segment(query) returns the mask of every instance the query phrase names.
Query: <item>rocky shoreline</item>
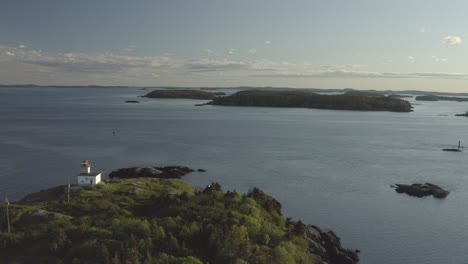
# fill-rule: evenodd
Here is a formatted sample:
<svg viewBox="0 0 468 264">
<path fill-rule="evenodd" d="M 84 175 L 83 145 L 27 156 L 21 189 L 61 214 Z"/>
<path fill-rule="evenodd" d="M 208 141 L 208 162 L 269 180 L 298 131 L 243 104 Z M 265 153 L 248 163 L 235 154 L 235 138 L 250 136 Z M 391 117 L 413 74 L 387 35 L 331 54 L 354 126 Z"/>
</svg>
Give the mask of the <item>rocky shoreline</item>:
<svg viewBox="0 0 468 264">
<path fill-rule="evenodd" d="M 311 253 L 321 256 L 323 260 L 325 260 L 330 263 L 350 264 L 359 263 L 359 255 L 358 257 L 359 250 L 351 250 L 343 248 L 340 241 L 341 239 L 331 230 L 323 231 L 316 226 L 312 225 L 307 225 L 305 235 L 308 240 L 310 244 L 309 249 Z"/>
</svg>

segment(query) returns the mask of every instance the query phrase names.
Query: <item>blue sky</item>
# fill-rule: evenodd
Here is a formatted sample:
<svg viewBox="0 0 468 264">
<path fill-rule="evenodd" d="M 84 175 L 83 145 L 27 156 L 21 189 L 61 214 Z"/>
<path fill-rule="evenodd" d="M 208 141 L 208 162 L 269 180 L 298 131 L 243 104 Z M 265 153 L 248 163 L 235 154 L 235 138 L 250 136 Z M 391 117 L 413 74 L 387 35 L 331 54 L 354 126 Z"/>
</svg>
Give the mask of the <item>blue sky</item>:
<svg viewBox="0 0 468 264">
<path fill-rule="evenodd" d="M 62 85 L 203 86 L 277 86 L 327 88 L 390 89 L 398 90 L 407 89 L 450 91 L 464 91 L 468 81 L 468 51 L 464 40 L 468 39 L 468 1 L 405 0 L 383 1 L 333 1 L 294 0 L 290 1 L 265 0 L 207 1 L 198 0 L 188 1 L 126 1 L 118 0 L 100 1 L 44 0 L 38 1 L 4 0 L 0 12 L 0 83 L 28 83 Z"/>
</svg>

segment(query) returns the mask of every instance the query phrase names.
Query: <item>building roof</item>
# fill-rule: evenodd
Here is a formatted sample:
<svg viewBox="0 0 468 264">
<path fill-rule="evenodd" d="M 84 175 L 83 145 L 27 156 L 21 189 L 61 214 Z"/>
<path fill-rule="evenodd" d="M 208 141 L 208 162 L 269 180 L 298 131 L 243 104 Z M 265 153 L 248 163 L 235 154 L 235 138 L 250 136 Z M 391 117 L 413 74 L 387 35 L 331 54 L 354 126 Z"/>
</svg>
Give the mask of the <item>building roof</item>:
<svg viewBox="0 0 468 264">
<path fill-rule="evenodd" d="M 91 172 L 89 173 L 79 173 L 78 176 L 95 176 L 93 177 L 98 176 L 102 173 L 98 172 Z"/>
</svg>

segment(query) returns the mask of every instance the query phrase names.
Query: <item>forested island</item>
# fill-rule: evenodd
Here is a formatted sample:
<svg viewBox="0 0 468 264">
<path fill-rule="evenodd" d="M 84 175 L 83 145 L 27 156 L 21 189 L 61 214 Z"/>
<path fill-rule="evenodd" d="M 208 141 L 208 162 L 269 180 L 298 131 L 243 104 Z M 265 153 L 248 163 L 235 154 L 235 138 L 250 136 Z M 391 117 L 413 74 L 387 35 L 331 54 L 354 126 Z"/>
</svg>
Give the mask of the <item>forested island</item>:
<svg viewBox="0 0 468 264">
<path fill-rule="evenodd" d="M 414 96 L 408 95 L 394 94 L 391 94 L 387 95 L 388 97 L 395 98 L 411 98 Z"/>
<path fill-rule="evenodd" d="M 216 93 L 197 90 L 154 90 L 147 94 L 142 97 L 155 98 L 160 98 L 181 99 L 204 99 L 209 100 L 213 99 L 219 95 L 221 95 Z"/>
<path fill-rule="evenodd" d="M 280 264 L 305 263 L 334 263 L 351 264 L 359 262 L 357 253 L 341 248 L 340 239 L 331 231 L 324 231 L 315 226 L 305 224 L 282 216 L 280 203 L 257 188 L 250 189 L 246 195 L 233 191 L 224 192 L 219 184 L 213 183 L 203 189 L 196 189 L 184 183 L 164 179 L 146 178 L 136 178 L 87 187 L 72 186 L 71 201 L 67 201 L 66 186 L 60 186 L 27 196 L 18 202 L 8 206 L 11 230 L 8 234 L 4 205 L 0 222 L 0 258 L 2 263 L 71 263 L 76 264 L 93 263 L 112 264 L 127 263 L 190 264 L 213 263 L 276 263 Z"/>
<path fill-rule="evenodd" d="M 418 96 L 415 98 L 416 100 L 425 101 L 455 101 L 459 102 L 468 101 L 468 98 L 464 97 L 451 97 L 435 95 L 426 95 L 422 96 Z"/>
<path fill-rule="evenodd" d="M 288 107 L 311 108 L 326 109 L 347 110 L 380 111 L 410 112 L 412 108 L 411 104 L 404 100 L 374 94 L 371 96 L 367 94 L 355 93 L 332 95 L 325 95 L 301 91 L 270 91 L 248 90 L 238 92 L 229 96 L 214 98 L 209 104 L 215 105 L 236 106 L 252 106 L 275 107 Z"/>
</svg>

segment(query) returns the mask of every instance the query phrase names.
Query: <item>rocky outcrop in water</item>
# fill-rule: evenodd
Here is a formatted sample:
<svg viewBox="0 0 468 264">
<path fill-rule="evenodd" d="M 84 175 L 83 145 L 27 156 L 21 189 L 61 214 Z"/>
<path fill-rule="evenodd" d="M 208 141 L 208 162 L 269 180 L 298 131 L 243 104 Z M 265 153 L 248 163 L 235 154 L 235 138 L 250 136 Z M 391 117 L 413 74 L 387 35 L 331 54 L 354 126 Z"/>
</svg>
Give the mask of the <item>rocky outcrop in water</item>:
<svg viewBox="0 0 468 264">
<path fill-rule="evenodd" d="M 450 192 L 434 184 L 428 183 L 423 184 L 417 183 L 411 185 L 401 184 L 395 184 L 394 188 L 396 192 L 401 193 L 405 193 L 411 196 L 422 197 L 428 196 L 431 195 L 439 199 L 447 197 Z"/>
<path fill-rule="evenodd" d="M 462 150 L 458 148 L 444 148 L 446 149 L 442 149 L 442 151 L 451 152 L 462 152 Z"/>
<path fill-rule="evenodd" d="M 113 171 L 109 174 L 109 178 L 138 178 L 140 177 L 159 178 L 167 179 L 172 178 L 180 178 L 185 175 L 194 171 L 193 169 L 183 166 L 166 166 L 164 167 L 139 167 L 121 168 L 117 170 Z"/>
</svg>

